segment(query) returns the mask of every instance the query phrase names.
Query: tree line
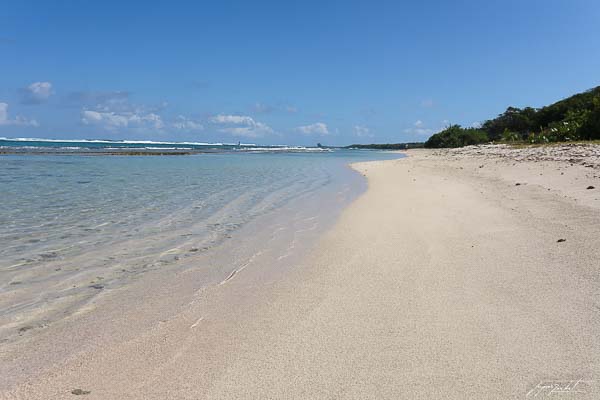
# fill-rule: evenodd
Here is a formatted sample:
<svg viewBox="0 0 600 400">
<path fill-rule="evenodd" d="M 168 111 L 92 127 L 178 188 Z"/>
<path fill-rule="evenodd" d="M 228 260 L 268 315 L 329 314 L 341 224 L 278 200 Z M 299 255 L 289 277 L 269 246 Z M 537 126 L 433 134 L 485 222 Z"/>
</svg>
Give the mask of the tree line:
<svg viewBox="0 0 600 400">
<path fill-rule="evenodd" d="M 416 148 L 420 148 L 424 147 L 424 142 L 410 142 L 408 143 L 397 143 L 375 144 L 354 144 L 344 147 L 350 149 L 363 149 L 384 150 L 400 150 Z"/>
<path fill-rule="evenodd" d="M 600 139 L 600 86 L 577 94 L 547 106 L 539 108 L 526 107 L 524 108 L 508 107 L 506 111 L 495 118 L 485 121 L 479 128 L 465 128 L 459 125 L 450 125 L 443 130 L 433 135 L 425 142 L 424 146 L 429 148 L 456 147 L 492 142 L 510 142 L 541 143 L 567 141 L 596 140 Z"/>
</svg>

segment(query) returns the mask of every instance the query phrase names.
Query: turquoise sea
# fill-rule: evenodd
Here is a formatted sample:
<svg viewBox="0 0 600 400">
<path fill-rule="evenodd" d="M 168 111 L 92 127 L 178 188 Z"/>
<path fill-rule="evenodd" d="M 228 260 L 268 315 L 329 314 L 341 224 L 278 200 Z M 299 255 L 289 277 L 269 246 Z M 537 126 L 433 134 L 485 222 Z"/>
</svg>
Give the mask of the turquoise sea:
<svg viewBox="0 0 600 400">
<path fill-rule="evenodd" d="M 294 214 L 310 219 L 318 220 L 334 213 L 364 189 L 364 180 L 347 166 L 350 162 L 398 158 L 396 153 L 334 149 L 247 146 L 243 149 L 236 145 L 211 145 L 210 152 L 176 156 L 147 156 L 103 155 L 101 146 L 113 148 L 115 143 L 93 144 L 95 151 L 92 156 L 87 150 L 90 142 L 21 142 L 15 154 L 0 155 L 0 324 L 0 334 L 8 335 L 28 320 L 48 322 L 59 315 L 67 314 L 102 291 L 120 287 L 144 272 L 183 263 L 206 250 L 216 248 L 249 223 L 259 226 L 259 219 L 285 209 L 278 218 L 279 225 L 285 227 L 287 215 Z M 120 146 L 147 148 L 149 143 L 125 144 Z M 168 143 L 160 147 L 181 148 L 190 145 Z M 51 147 L 56 154 L 42 154 Z M 274 229 L 266 223 L 261 229 Z"/>
</svg>

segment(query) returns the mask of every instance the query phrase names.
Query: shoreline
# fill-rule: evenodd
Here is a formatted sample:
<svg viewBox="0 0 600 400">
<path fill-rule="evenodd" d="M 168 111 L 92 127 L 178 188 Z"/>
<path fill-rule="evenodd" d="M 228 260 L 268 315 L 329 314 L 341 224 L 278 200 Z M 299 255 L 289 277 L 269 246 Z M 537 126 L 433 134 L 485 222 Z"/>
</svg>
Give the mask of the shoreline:
<svg viewBox="0 0 600 400">
<path fill-rule="evenodd" d="M 170 198 L 163 201 L 170 211 L 136 219 L 144 225 L 129 223 L 129 229 L 113 228 L 120 219 L 106 214 L 83 220 L 70 220 L 65 226 L 77 225 L 86 230 L 77 238 L 96 245 L 63 250 L 71 243 L 37 241 L 29 245 L 28 236 L 21 234 L 29 248 L 22 246 L 21 253 L 6 251 L 2 264 L 3 283 L 0 295 L 0 344 L 5 347 L 8 343 L 25 339 L 47 329 L 55 322 L 94 308 L 96 299 L 126 290 L 129 285 L 141 279 L 149 272 L 157 271 L 156 276 L 178 273 L 187 269 L 199 269 L 196 279 L 207 284 L 215 283 L 244 268 L 248 260 L 270 266 L 279 263 L 277 259 L 269 261 L 268 254 L 282 252 L 282 259 L 290 259 L 323 230 L 330 226 L 343 207 L 365 189 L 364 178 L 341 162 L 327 161 L 327 166 L 318 164 L 312 175 L 278 185 L 276 190 L 264 192 L 237 189 L 238 195 L 227 198 L 227 186 L 222 190 L 218 189 L 207 199 L 190 194 L 182 196 L 185 186 L 178 188 L 178 192 L 168 189 Z M 86 191 L 85 187 L 76 185 L 71 189 Z M 43 230 L 36 235 L 45 239 Z M 11 243 L 14 248 L 20 243 Z"/>
<path fill-rule="evenodd" d="M 331 170 L 333 182 L 320 185 L 245 223 L 217 245 L 190 253 L 191 259 L 185 253 L 178 263 L 147 271 L 122 285 L 112 285 L 104 290 L 92 290 L 92 296 L 76 306 L 75 310 L 66 310 L 65 317 L 38 324 L 34 321 L 18 331 L 13 337 L 6 336 L 0 343 L 0 398 L 9 387 L 48 372 L 57 365 L 77 357 L 79 353 L 99 350 L 103 346 L 114 345 L 115 339 L 132 338 L 148 330 L 152 330 L 199 302 L 216 302 L 211 293 L 219 290 L 240 279 L 254 268 L 253 275 L 275 281 L 291 265 L 298 263 L 306 249 L 313 245 L 325 230 L 329 229 L 346 206 L 366 190 L 366 179 L 347 165 L 340 165 Z M 117 336 L 106 335 L 104 329 L 120 332 Z M 2 329 L 16 331 L 8 325 Z"/>
<path fill-rule="evenodd" d="M 523 398 L 543 380 L 584 380 L 578 398 L 593 398 L 600 369 L 598 272 L 600 209 L 597 190 L 585 190 L 585 186 L 600 187 L 597 171 L 585 167 L 524 161 L 516 166 L 491 158 L 481 167 L 481 161 L 469 155 L 456 156 L 411 149 L 408 157 L 396 160 L 363 162 L 351 165 L 368 179 L 368 189 L 343 210 L 336 222 L 298 261 L 274 277 L 259 268 L 246 269 L 232 279 L 205 292 L 193 293 L 193 270 L 182 274 L 165 287 L 156 281 L 156 292 L 132 310 L 124 310 L 120 321 L 107 320 L 93 326 L 83 336 L 102 338 L 102 346 L 89 344 L 62 362 L 58 368 L 21 381 L 6 394 L 28 398 L 71 398 L 73 390 L 89 391 L 87 399 L 194 398 L 470 398 Z M 155 322 L 142 330 L 133 328 L 147 312 Z M 179 304 L 191 294 L 191 304 Z M 166 315 L 178 305 L 179 312 Z"/>
</svg>

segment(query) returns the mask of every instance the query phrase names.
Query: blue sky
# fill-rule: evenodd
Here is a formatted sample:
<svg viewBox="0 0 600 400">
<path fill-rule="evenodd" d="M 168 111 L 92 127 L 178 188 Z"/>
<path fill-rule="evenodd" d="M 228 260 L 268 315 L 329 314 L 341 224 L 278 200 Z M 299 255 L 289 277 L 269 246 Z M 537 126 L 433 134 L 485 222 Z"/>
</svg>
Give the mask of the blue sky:
<svg viewBox="0 0 600 400">
<path fill-rule="evenodd" d="M 4 2 L 0 16 L 0 137 L 147 139 L 182 141 L 311 144 L 318 142 L 333 144 L 421 141 L 450 122 L 469 126 L 494 116 L 509 106 L 541 106 L 600 84 L 600 4 L 597 0 L 443 1 L 309 1 L 295 2 L 273 1 L 158 2 L 140 1 L 20 1 Z"/>
</svg>

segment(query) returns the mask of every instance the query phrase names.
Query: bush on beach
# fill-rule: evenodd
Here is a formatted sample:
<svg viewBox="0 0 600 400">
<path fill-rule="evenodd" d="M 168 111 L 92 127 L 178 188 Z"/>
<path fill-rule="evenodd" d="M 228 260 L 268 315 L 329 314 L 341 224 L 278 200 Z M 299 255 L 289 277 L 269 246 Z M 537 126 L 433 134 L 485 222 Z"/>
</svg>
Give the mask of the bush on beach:
<svg viewBox="0 0 600 400">
<path fill-rule="evenodd" d="M 434 148 L 459 147 L 484 143 L 489 142 L 489 137 L 485 131 L 475 128 L 464 128 L 459 125 L 451 125 L 442 131 L 433 135 L 426 141 L 424 146 L 427 148 Z"/>
</svg>

